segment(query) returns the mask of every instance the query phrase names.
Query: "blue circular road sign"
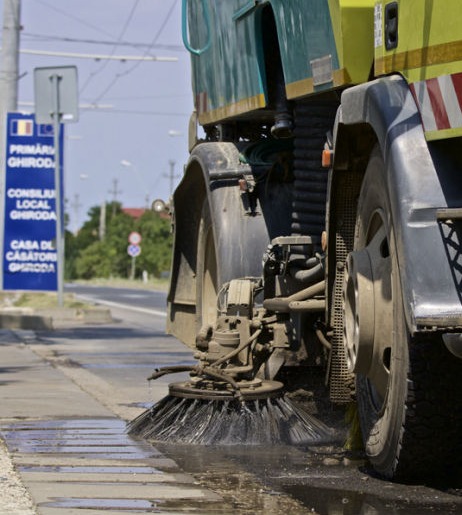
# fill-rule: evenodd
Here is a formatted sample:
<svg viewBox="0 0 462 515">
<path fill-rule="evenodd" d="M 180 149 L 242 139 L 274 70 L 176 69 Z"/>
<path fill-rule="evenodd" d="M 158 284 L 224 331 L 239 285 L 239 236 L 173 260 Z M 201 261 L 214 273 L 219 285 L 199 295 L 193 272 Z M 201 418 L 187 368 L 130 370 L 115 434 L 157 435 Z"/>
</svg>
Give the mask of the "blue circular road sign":
<svg viewBox="0 0 462 515">
<path fill-rule="evenodd" d="M 128 244 L 127 251 L 128 255 L 132 257 L 136 257 L 141 254 L 141 248 L 139 245 L 131 244 L 129 246 Z"/>
</svg>

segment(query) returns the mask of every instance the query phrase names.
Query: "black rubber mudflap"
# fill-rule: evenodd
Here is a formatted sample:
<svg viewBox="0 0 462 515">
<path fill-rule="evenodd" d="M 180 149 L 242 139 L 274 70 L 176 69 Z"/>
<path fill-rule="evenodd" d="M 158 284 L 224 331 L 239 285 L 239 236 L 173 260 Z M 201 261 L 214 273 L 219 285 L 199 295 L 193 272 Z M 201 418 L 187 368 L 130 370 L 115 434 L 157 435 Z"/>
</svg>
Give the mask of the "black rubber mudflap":
<svg viewBox="0 0 462 515">
<path fill-rule="evenodd" d="M 319 244 L 322 233 L 325 229 L 325 215 L 328 175 L 328 171 L 322 167 L 322 152 L 327 139 L 327 133 L 332 130 L 335 117 L 338 106 L 338 102 L 314 103 L 298 103 L 295 109 L 294 148 L 294 193 L 291 234 L 311 236 L 313 240 Z"/>
</svg>

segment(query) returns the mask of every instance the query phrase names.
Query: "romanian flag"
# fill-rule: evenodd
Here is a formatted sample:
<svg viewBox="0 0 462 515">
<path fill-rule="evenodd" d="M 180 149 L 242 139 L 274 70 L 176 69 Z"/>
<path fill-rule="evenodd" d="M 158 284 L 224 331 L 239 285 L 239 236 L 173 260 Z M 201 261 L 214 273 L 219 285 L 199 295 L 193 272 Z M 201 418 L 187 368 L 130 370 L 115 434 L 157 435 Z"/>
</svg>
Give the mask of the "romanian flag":
<svg viewBox="0 0 462 515">
<path fill-rule="evenodd" d="M 15 136 L 33 136 L 33 121 L 25 119 L 13 119 L 10 123 L 10 135 Z"/>
</svg>

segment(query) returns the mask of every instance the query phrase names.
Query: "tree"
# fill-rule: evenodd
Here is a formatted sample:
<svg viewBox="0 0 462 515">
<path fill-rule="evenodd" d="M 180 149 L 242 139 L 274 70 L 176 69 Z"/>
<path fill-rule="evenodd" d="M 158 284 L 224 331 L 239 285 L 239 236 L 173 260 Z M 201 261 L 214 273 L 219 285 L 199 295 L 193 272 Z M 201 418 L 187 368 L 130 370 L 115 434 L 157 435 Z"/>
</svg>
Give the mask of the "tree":
<svg viewBox="0 0 462 515">
<path fill-rule="evenodd" d="M 81 251 L 76 261 L 75 271 L 78 278 L 86 279 L 97 278 L 108 278 L 119 274 L 115 273 L 114 261 L 116 256 L 116 251 L 114 247 L 107 245 L 105 241 L 95 241 L 85 249 Z"/>
<path fill-rule="evenodd" d="M 141 254 L 136 258 L 136 275 L 140 275 L 144 269 L 149 273 L 159 277 L 162 273 L 170 270 L 172 247 L 171 223 L 169 219 L 161 218 L 158 213 L 151 211 L 146 211 L 137 221 L 136 226 L 136 230 L 141 234 L 142 238 L 141 246 L 142 250 Z"/>
<path fill-rule="evenodd" d="M 106 210 L 104 239 L 100 239 L 100 224 L 101 208 L 97 206 L 91 208 L 88 213 L 89 218 L 84 224 L 76 236 L 66 232 L 66 279 L 83 278 L 88 279 L 98 277 L 128 277 L 131 267 L 131 258 L 127 253 L 128 237 L 131 231 L 138 231 L 142 237 L 142 252 L 136 259 L 136 276 L 140 277 L 144 269 L 151 275 L 159 276 L 163 272 L 169 270 L 170 266 L 172 243 L 172 237 L 170 229 L 170 221 L 162 218 L 155 212 L 147 211 L 137 220 L 124 213 L 119 203 L 110 203 Z"/>
</svg>

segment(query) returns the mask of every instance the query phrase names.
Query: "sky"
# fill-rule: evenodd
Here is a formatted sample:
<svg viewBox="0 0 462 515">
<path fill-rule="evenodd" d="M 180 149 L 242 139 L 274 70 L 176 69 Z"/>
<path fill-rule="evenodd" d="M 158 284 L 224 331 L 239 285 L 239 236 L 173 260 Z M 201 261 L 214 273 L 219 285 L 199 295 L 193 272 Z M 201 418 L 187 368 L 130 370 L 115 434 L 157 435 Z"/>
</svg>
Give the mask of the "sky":
<svg viewBox="0 0 462 515">
<path fill-rule="evenodd" d="M 64 190 L 70 230 L 75 231 L 84 223 L 90 208 L 115 199 L 125 207 L 145 207 L 157 198 L 169 200 L 171 185 L 170 175 L 173 171 L 173 185 L 177 185 L 188 156 L 187 145 L 188 122 L 193 106 L 190 78 L 190 58 L 181 41 L 181 0 L 22 0 L 20 50 L 118 56 L 156 56 L 160 58 L 175 58 L 176 62 L 146 61 L 127 61 L 28 54 L 21 51 L 19 60 L 18 111 L 34 112 L 34 68 L 75 65 L 78 71 L 79 121 L 65 125 L 64 162 Z M 3 2 L 8 0 L 0 0 L 0 15 L 3 16 Z"/>
</svg>

